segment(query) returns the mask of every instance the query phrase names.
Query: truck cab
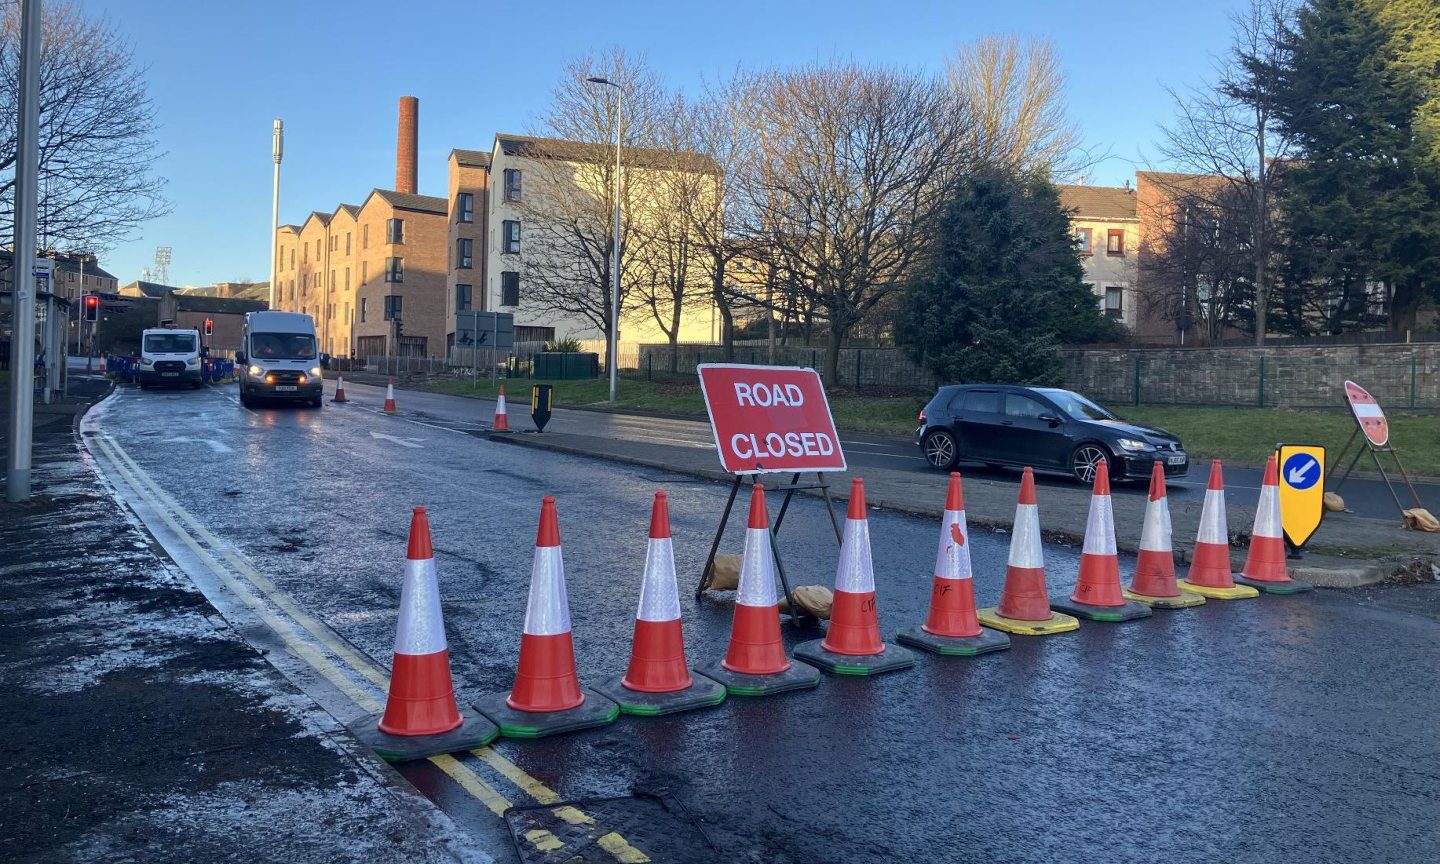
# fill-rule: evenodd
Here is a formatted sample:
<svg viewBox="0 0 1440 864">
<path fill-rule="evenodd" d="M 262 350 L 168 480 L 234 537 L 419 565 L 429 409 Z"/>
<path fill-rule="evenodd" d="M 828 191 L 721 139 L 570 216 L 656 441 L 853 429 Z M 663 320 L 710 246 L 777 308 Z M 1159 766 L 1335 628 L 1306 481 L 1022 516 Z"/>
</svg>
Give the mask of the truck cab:
<svg viewBox="0 0 1440 864">
<path fill-rule="evenodd" d="M 138 384 L 143 390 L 153 386 L 187 386 L 198 389 L 202 383 L 202 356 L 200 333 L 195 329 L 155 328 L 144 330 L 142 334 L 140 356 L 137 372 Z"/>
<path fill-rule="evenodd" d="M 309 314 L 262 311 L 247 313 L 242 333 L 242 348 L 235 354 L 241 403 L 248 408 L 262 399 L 280 399 L 290 401 L 304 401 L 317 408 L 323 405 L 323 378 L 314 323 Z"/>
</svg>

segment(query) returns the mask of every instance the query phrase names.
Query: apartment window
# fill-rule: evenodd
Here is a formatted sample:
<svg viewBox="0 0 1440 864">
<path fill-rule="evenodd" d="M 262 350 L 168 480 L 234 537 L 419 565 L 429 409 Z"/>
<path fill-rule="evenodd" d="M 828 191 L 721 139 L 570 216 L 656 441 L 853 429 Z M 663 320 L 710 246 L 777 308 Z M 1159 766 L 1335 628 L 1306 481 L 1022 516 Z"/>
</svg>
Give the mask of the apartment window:
<svg viewBox="0 0 1440 864">
<path fill-rule="evenodd" d="M 456 267 L 462 269 L 470 269 L 473 265 L 473 240 L 469 238 L 457 238 L 456 259 Z"/>
<path fill-rule="evenodd" d="M 391 257 L 386 259 L 386 272 L 384 281 L 388 283 L 398 283 L 403 282 L 403 259 L 398 257 Z"/>
<path fill-rule="evenodd" d="M 473 223 L 473 212 L 474 198 L 473 193 L 462 192 L 457 195 L 457 221 L 461 223 Z"/>
<path fill-rule="evenodd" d="M 362 225 L 362 248 L 368 248 L 368 233 L 369 223 Z"/>
<path fill-rule="evenodd" d="M 472 286 L 469 284 L 456 284 L 455 289 L 455 312 L 462 312 L 471 310 L 472 292 Z"/>
<path fill-rule="evenodd" d="M 1124 291 L 1123 286 L 1111 285 L 1105 287 L 1104 304 L 1104 314 L 1111 318 L 1123 319 L 1123 299 Z"/>
<path fill-rule="evenodd" d="M 309 248 L 308 243 L 302 246 L 302 263 L 308 263 L 308 250 Z"/>
<path fill-rule="evenodd" d="M 345 253 L 347 256 L 351 254 L 352 250 L 351 241 L 352 234 L 349 232 L 345 236 L 346 243 L 345 244 Z"/>
<path fill-rule="evenodd" d="M 404 244 L 404 220 L 397 218 L 387 219 L 387 243 L 394 244 Z"/>
<path fill-rule="evenodd" d="M 520 250 L 520 222 L 516 220 L 504 220 L 502 233 L 503 241 L 503 252 L 507 254 L 518 254 Z"/>
<path fill-rule="evenodd" d="M 367 318 L 367 298 L 361 297 L 359 303 L 359 321 L 362 323 L 366 322 Z"/>
<path fill-rule="evenodd" d="M 347 302 L 344 306 L 344 320 L 348 322 L 351 320 L 351 304 Z"/>
<path fill-rule="evenodd" d="M 294 270 L 296 266 L 295 255 L 295 249 L 292 247 L 290 251 L 290 269 Z"/>
<path fill-rule="evenodd" d="M 501 298 L 500 305 L 514 307 L 519 305 L 519 273 L 515 271 L 501 272 Z"/>
<path fill-rule="evenodd" d="M 1092 229 L 1088 228 L 1077 228 L 1074 232 L 1074 238 L 1077 249 L 1080 255 L 1085 256 L 1089 256 L 1093 254 L 1092 238 Z"/>
<path fill-rule="evenodd" d="M 330 239 L 330 251 L 335 251 L 337 247 L 338 236 L 334 236 L 332 235 Z"/>
<path fill-rule="evenodd" d="M 384 298 L 384 320 L 389 321 L 398 318 L 402 318 L 402 297 L 394 295 L 389 295 Z"/>
<path fill-rule="evenodd" d="M 508 168 L 504 170 L 504 197 L 506 201 L 520 201 L 522 197 L 522 175 L 520 169 Z"/>
<path fill-rule="evenodd" d="M 336 285 L 336 271 L 332 269 L 330 276 L 330 281 L 329 283 L 332 288 Z"/>
<path fill-rule="evenodd" d="M 368 262 L 362 260 L 362 265 L 361 284 L 362 286 L 368 283 Z"/>
<path fill-rule="evenodd" d="M 317 262 L 320 260 L 323 252 L 322 242 L 322 238 L 317 238 L 315 243 Z"/>
<path fill-rule="evenodd" d="M 308 282 L 309 272 L 302 274 L 301 281 L 301 292 L 302 296 L 308 296 Z"/>
<path fill-rule="evenodd" d="M 351 286 L 351 268 L 347 266 L 344 270 L 345 277 L 344 280 L 344 288 L 348 291 Z"/>
<path fill-rule="evenodd" d="M 1125 244 L 1124 239 L 1125 233 L 1123 229 L 1109 229 L 1107 236 L 1107 255 L 1112 256 L 1123 256 L 1125 253 Z"/>
</svg>

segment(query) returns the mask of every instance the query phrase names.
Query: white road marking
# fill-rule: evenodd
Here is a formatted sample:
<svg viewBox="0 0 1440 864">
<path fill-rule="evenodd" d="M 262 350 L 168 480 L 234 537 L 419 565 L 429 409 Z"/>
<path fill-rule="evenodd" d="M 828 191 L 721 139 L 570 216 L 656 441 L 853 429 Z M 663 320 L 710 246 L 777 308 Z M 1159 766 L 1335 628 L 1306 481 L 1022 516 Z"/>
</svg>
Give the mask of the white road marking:
<svg viewBox="0 0 1440 864">
<path fill-rule="evenodd" d="M 405 447 L 415 449 L 421 449 L 422 446 L 419 442 L 425 439 L 418 439 L 401 437 L 372 431 L 370 434 L 374 438 L 388 440 Z"/>
<path fill-rule="evenodd" d="M 222 442 L 213 439 L 184 437 L 174 437 L 165 439 L 165 443 L 202 443 L 206 445 L 214 452 L 218 454 L 226 454 L 234 452 L 232 448 Z"/>
</svg>

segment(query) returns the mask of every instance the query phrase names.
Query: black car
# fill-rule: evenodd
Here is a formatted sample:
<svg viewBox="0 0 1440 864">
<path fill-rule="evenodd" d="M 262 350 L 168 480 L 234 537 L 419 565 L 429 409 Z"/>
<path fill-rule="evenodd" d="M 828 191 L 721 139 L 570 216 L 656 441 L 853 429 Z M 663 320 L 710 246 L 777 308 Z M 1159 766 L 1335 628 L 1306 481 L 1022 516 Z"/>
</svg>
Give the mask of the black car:
<svg viewBox="0 0 1440 864">
<path fill-rule="evenodd" d="M 1183 475 L 1188 469 L 1188 457 L 1177 437 L 1161 429 L 1125 421 L 1082 395 L 1062 389 L 1003 385 L 953 385 L 942 387 L 921 412 L 917 441 L 928 463 L 934 467 L 949 471 L 957 461 L 978 462 L 993 466 L 1014 465 L 1069 472 L 1082 483 L 1091 483 L 1100 459 L 1108 460 L 1111 478 L 1148 479 L 1154 462 L 1161 461 L 1166 476 Z"/>
</svg>

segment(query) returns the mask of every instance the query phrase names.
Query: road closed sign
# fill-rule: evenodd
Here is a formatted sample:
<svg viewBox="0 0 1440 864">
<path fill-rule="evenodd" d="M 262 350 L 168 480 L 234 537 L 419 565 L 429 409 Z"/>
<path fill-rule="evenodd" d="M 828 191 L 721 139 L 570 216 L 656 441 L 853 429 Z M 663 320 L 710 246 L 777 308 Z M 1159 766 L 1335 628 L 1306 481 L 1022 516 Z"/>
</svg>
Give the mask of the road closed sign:
<svg viewBox="0 0 1440 864">
<path fill-rule="evenodd" d="M 1319 527 L 1324 511 L 1323 503 L 1325 468 L 1325 448 L 1317 445 L 1279 445 L 1277 452 L 1277 462 L 1279 466 L 1279 500 L 1283 533 L 1291 545 L 1297 548 L 1302 547 Z"/>
<path fill-rule="evenodd" d="M 1382 447 L 1387 444 L 1389 437 L 1388 421 L 1375 398 L 1359 385 L 1346 379 L 1344 385 L 1347 401 L 1362 431 L 1370 443 L 1376 447 Z"/>
<path fill-rule="evenodd" d="M 702 364 L 697 368 L 721 463 L 726 471 L 735 474 L 842 471 L 847 467 L 820 377 L 814 369 L 732 364 Z"/>
</svg>

